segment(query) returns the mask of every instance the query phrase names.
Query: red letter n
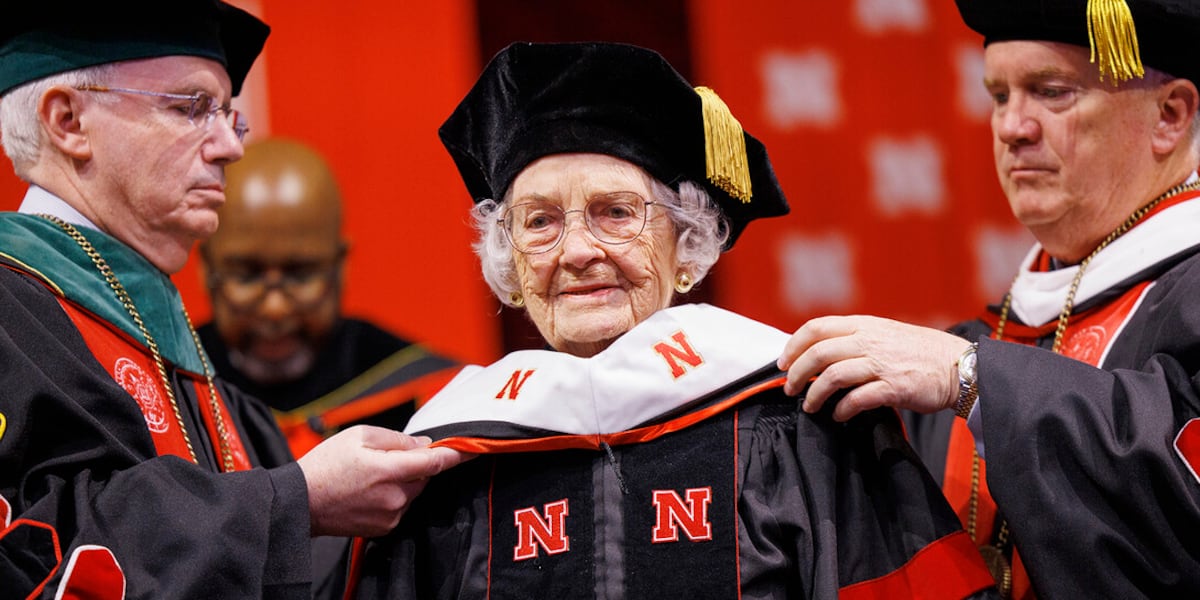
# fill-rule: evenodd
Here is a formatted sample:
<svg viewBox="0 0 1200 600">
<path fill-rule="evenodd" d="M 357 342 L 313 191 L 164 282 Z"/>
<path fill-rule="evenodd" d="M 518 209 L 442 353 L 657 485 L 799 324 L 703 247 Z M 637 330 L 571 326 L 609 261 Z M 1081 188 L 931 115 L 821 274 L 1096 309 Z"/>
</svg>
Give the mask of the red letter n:
<svg viewBox="0 0 1200 600">
<path fill-rule="evenodd" d="M 514 371 L 510 378 L 507 382 L 494 398 L 499 399 L 503 399 L 507 392 L 508 400 L 516 400 L 520 390 L 529 377 L 535 372 L 532 368 L 523 372 L 519 370 Z"/>
<path fill-rule="evenodd" d="M 703 360 L 701 356 L 695 352 L 688 342 L 685 333 L 680 331 L 671 336 L 678 346 L 673 346 L 665 341 L 661 341 L 654 346 L 654 350 L 660 354 L 667 362 L 672 372 L 673 377 L 677 379 L 685 373 L 685 369 L 677 360 L 681 360 L 694 368 L 702 364 Z"/>
<path fill-rule="evenodd" d="M 564 499 L 559 501 L 547 504 L 543 508 L 544 519 L 532 508 L 524 508 L 514 512 L 515 522 L 517 529 L 518 544 L 514 549 L 514 560 L 519 561 L 537 557 L 538 553 L 535 541 L 550 555 L 569 551 L 569 539 L 565 532 L 565 518 L 568 514 L 568 501 Z"/>
<path fill-rule="evenodd" d="M 679 540 L 679 527 L 683 528 L 690 541 L 706 541 L 712 539 L 712 528 L 707 515 L 707 511 L 712 498 L 711 488 L 686 489 L 687 506 L 674 490 L 653 490 L 653 502 L 656 513 L 656 524 L 653 530 L 653 543 L 674 542 Z"/>
</svg>

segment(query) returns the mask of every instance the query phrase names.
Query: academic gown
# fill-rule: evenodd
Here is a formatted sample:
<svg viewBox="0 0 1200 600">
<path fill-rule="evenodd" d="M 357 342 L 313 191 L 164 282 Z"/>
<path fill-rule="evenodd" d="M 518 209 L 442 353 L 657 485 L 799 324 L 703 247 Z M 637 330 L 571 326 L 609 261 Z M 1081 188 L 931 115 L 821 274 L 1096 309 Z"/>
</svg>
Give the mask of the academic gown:
<svg viewBox="0 0 1200 600">
<path fill-rule="evenodd" d="M 894 412 L 880 409 L 840 425 L 826 413 L 809 417 L 781 389 L 785 377 L 773 364 L 788 336 L 780 331 L 709 305 L 682 305 L 656 313 L 594 357 L 586 359 L 549 351 L 516 351 L 488 368 L 468 367 L 414 416 L 408 431 L 431 436 L 439 444 L 482 455 L 432 479 L 391 535 L 368 542 L 357 563 L 357 598 L 833 598 L 908 597 L 957 598 L 991 594 L 990 577 L 935 484 L 906 443 Z"/>
<path fill-rule="evenodd" d="M 266 408 L 217 381 L 218 406 L 214 409 L 198 354 L 181 312 L 179 295 L 168 278 L 135 252 L 104 233 L 80 227 L 127 290 L 160 349 L 188 438 L 183 437 L 141 333 L 86 254 L 56 224 L 32 215 L 0 213 L 0 587 L 2 597 L 177 598 L 310 598 L 309 515 L 305 480 Z M 235 472 L 218 474 L 224 463 L 214 414 L 220 410 Z M 189 440 L 199 464 L 193 462 L 185 446 Z"/>
<path fill-rule="evenodd" d="M 997 517 L 1007 520 L 1022 568 L 1027 571 L 1033 590 L 1014 589 L 1015 597 L 1062 598 L 1200 598 L 1200 454 L 1200 246 L 1195 235 L 1200 218 L 1200 193 L 1187 193 L 1169 200 L 1097 255 L 1085 272 L 1059 355 L 1051 352 L 1058 315 L 1077 267 L 1049 271 L 1047 256 L 1036 246 L 1026 258 L 1013 291 L 1012 309 L 1002 342 L 992 339 L 998 320 L 995 308 L 981 319 L 958 325 L 953 331 L 978 343 L 978 411 L 983 435 L 985 484 L 979 506 L 979 523 L 988 540 Z M 932 469 L 942 475 L 949 500 L 966 517 L 973 439 L 963 422 L 946 411 L 935 415 L 906 415 L 914 445 Z"/>
</svg>

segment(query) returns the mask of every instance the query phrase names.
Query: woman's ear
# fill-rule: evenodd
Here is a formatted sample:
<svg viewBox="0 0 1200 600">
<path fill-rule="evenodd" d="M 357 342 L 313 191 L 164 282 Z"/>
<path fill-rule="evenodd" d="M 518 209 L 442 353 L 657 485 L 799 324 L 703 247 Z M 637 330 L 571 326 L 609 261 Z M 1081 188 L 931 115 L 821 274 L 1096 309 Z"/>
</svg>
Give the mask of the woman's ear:
<svg viewBox="0 0 1200 600">
<path fill-rule="evenodd" d="M 50 144 L 66 155 L 76 160 L 88 160 L 91 156 L 90 145 L 81 120 L 83 105 L 81 92 L 66 86 L 53 86 L 44 92 L 40 98 L 37 107 L 37 116 Z"/>
<path fill-rule="evenodd" d="M 1200 95 L 1195 84 L 1186 79 L 1174 79 L 1163 85 L 1160 89 L 1158 107 L 1158 120 L 1152 132 L 1152 148 L 1158 154 L 1168 154 L 1174 151 L 1180 143 L 1191 140 L 1193 122 L 1197 117 L 1197 111 L 1200 104 Z"/>
</svg>

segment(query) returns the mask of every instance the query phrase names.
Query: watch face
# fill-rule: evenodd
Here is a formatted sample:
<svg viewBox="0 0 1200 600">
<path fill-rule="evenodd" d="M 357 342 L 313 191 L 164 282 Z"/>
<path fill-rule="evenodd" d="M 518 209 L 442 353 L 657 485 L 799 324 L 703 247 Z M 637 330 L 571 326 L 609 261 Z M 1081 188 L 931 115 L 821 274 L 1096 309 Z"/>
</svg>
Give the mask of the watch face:
<svg viewBox="0 0 1200 600">
<path fill-rule="evenodd" d="M 964 370 L 968 371 L 972 375 L 974 375 L 976 368 L 977 359 L 977 355 L 973 352 L 969 354 L 964 362 Z"/>
<path fill-rule="evenodd" d="M 976 372 L 977 356 L 973 346 L 960 358 L 958 366 L 959 378 L 968 382 L 973 382 L 976 378 Z"/>
</svg>

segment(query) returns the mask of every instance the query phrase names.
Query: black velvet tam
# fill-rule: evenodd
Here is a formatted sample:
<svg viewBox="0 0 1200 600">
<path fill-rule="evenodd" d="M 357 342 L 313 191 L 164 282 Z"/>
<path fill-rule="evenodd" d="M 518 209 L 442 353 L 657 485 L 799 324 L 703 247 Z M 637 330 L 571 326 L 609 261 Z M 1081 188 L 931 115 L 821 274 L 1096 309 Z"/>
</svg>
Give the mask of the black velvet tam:
<svg viewBox="0 0 1200 600">
<path fill-rule="evenodd" d="M 550 44 L 516 43 L 504 49 L 491 60 L 471 90 L 439 130 L 440 137 L 454 160 L 473 200 L 501 199 L 517 175 L 531 162 L 548 155 L 564 153 L 603 153 L 637 164 L 658 180 L 676 189 L 686 179 L 704 186 L 731 222 L 730 246 L 751 219 L 788 214 L 788 206 L 763 145 L 748 133 L 739 132 L 744 137 L 751 190 L 746 203 L 707 178 L 704 108 L 699 93 L 655 51 L 629 45 L 608 43 L 574 43 Z"/>
<path fill-rule="evenodd" d="M 35 0 L 30 2 L 14 2 L 0 19 L 0 96 L 20 85 L 52 75 L 81 68 L 127 60 L 179 55 L 198 56 L 215 60 L 224 65 L 231 79 L 234 96 L 239 93 L 246 74 L 263 47 L 270 30 L 267 25 L 249 13 L 218 0 Z"/>
<path fill-rule="evenodd" d="M 999 41 L 1020 40 L 1051 41 L 1090 47 L 1087 14 L 1088 0 L 956 0 L 959 11 L 966 25 L 985 36 L 985 44 Z M 1200 25 L 1200 0 L 1125 0 L 1133 20 L 1142 61 L 1144 65 L 1200 85 Z"/>
</svg>

